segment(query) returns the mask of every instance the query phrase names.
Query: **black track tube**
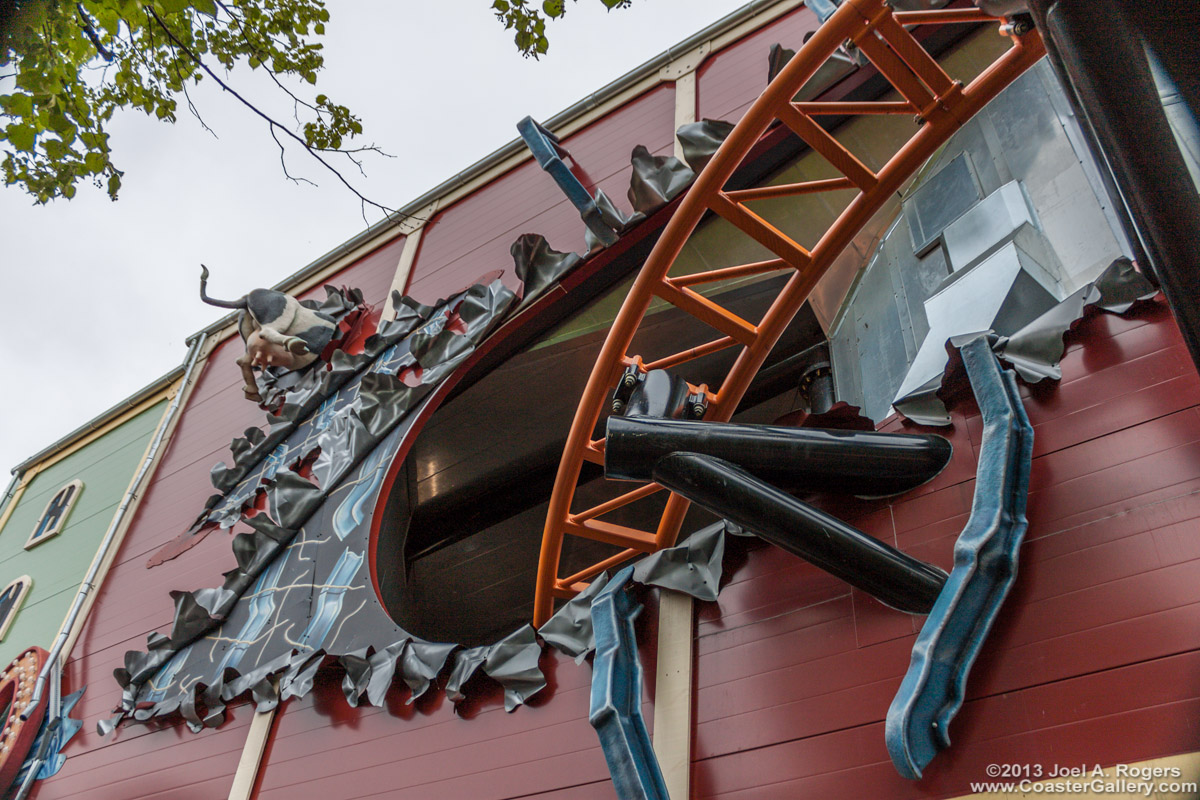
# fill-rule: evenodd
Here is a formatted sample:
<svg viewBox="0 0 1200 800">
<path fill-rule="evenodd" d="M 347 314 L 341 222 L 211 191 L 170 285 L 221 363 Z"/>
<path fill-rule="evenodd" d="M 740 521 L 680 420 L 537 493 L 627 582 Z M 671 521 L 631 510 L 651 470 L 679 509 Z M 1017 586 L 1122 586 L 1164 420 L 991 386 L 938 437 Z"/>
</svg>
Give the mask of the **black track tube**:
<svg viewBox="0 0 1200 800">
<path fill-rule="evenodd" d="M 1116 0 L 1029 0 L 1030 10 L 1040 31 L 1054 46 L 1061 58 L 1053 65 L 1066 71 L 1061 77 L 1074 87 L 1129 207 L 1130 212 L 1150 252 L 1164 292 L 1195 365 L 1200 372 L 1200 201 L 1166 117 L 1142 45 L 1133 25 L 1137 14 L 1126 14 Z"/>
<path fill-rule="evenodd" d="M 806 560 L 880 600 L 883 604 L 908 613 L 928 615 L 948 577 L 942 569 L 914 558 L 793 497 L 725 461 L 693 453 L 674 453 L 663 458 L 654 466 L 653 480 L 767 541 Z"/>
<path fill-rule="evenodd" d="M 936 476 L 947 464 L 953 451 L 950 442 L 940 436 L 833 430 L 653 418 L 611 416 L 607 423 L 605 449 L 605 476 L 617 480 L 650 480 L 655 463 L 672 452 L 685 451 L 712 456 L 737 464 L 751 474 L 784 488 L 809 491 L 826 491 L 872 497 L 891 495 L 911 490 Z"/>
</svg>

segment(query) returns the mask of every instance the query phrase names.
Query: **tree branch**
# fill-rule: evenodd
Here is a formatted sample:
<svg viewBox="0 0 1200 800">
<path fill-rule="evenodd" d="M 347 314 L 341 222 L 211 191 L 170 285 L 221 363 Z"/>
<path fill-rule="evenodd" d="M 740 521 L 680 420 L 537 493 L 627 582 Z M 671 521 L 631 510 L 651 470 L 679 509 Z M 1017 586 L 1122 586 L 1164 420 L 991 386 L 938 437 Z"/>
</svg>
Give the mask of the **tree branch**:
<svg viewBox="0 0 1200 800">
<path fill-rule="evenodd" d="M 322 157 L 320 153 L 292 130 L 278 122 L 250 102 L 223 80 L 168 28 L 152 7 L 147 6 L 146 10 L 169 39 L 193 61 L 196 65 L 213 79 L 224 91 L 228 92 L 246 107 L 268 124 L 274 137 L 277 130 L 281 131 L 299 144 L 359 199 L 364 208 L 365 220 L 365 206 L 369 205 L 379 209 L 386 214 L 394 214 L 395 211 L 364 196 L 332 165 Z"/>
<path fill-rule="evenodd" d="M 92 43 L 100 55 L 108 62 L 113 61 L 114 55 L 111 50 L 105 47 L 101 41 L 97 33 L 91 20 L 86 13 L 81 2 L 76 2 L 76 9 L 81 21 L 81 25 L 84 33 Z"/>
<path fill-rule="evenodd" d="M 278 138 L 275 130 L 272 126 L 270 130 L 272 137 L 280 150 L 280 155 L 281 167 L 286 179 L 298 184 L 302 182 L 314 187 L 318 186 L 314 182 L 306 178 L 300 177 L 298 178 L 290 174 L 286 165 L 284 144 Z"/>
</svg>

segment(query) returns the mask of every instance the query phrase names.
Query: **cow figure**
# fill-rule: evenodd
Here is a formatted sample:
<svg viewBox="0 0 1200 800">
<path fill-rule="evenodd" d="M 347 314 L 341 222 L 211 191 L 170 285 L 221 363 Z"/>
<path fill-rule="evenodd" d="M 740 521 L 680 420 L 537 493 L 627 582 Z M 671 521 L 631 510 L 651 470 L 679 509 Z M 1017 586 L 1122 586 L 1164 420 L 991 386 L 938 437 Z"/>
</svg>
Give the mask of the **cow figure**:
<svg viewBox="0 0 1200 800">
<path fill-rule="evenodd" d="M 245 344 L 245 352 L 237 361 L 245 379 L 244 393 L 247 399 L 262 402 L 253 368 L 279 367 L 288 370 L 302 369 L 317 360 L 335 334 L 337 324 L 331 317 L 302 305 L 296 298 L 275 290 L 255 289 L 236 301 L 224 301 L 211 298 L 206 294 L 207 268 L 202 265 L 200 296 L 204 303 L 223 308 L 239 309 L 238 327 Z"/>
</svg>

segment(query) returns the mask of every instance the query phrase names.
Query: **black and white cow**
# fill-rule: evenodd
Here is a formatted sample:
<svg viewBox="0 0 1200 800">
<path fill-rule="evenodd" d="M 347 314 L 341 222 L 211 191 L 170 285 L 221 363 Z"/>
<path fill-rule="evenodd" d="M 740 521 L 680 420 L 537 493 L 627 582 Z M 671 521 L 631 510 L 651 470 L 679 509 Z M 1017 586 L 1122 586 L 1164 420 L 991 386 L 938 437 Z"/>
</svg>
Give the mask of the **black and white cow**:
<svg viewBox="0 0 1200 800">
<path fill-rule="evenodd" d="M 314 363 L 335 335 L 336 323 L 331 317 L 302 305 L 295 297 L 271 289 L 255 289 L 236 301 L 224 301 L 211 298 L 206 294 L 207 268 L 202 265 L 200 295 L 203 302 L 222 308 L 239 309 L 238 326 L 246 347 L 245 353 L 236 362 L 242 370 L 246 383 L 243 390 L 248 400 L 261 401 L 253 368 L 279 367 L 288 370 L 300 369 Z"/>
</svg>

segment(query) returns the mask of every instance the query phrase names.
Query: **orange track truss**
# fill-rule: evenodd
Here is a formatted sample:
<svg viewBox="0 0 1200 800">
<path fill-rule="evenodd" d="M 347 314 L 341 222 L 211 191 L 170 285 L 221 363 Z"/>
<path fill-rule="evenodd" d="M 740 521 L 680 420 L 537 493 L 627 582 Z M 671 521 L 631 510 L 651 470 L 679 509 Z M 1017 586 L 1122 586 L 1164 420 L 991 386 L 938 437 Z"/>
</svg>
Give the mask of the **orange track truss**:
<svg viewBox="0 0 1200 800">
<path fill-rule="evenodd" d="M 903 25 L 1002 22 L 973 9 L 897 13 L 883 0 L 845 0 L 836 13 L 820 27 L 746 113 L 689 190 L 646 261 L 611 328 L 584 391 L 569 434 L 551 497 L 540 554 L 533 624 L 540 626 L 552 615 L 554 599 L 574 597 L 593 577 L 630 559 L 674 544 L 689 503 L 674 493 L 669 497 L 655 533 L 603 522 L 602 515 L 654 493 L 660 488 L 650 483 L 590 509 L 572 513 L 571 508 L 584 460 L 603 464 L 603 442 L 590 437 L 625 366 L 642 361 L 627 351 L 652 301 L 656 297 L 701 320 L 721 336 L 704 345 L 645 364 L 645 368 L 673 367 L 732 346 L 741 350 L 711 401 L 704 419 L 727 422 L 774 345 L 828 267 L 885 202 L 968 120 L 1045 52 L 1036 30 L 1012 38 L 1014 44 L 966 87 L 951 78 Z M 726 192 L 723 187 L 760 138 L 778 120 L 839 170 L 841 178 Z M 791 102 L 798 91 L 846 40 L 853 41 L 904 100 L 860 102 Z M 772 251 L 779 258 L 675 278 L 666 276 L 702 217 L 711 210 Z M 877 173 L 870 170 L 813 119 L 826 114 L 849 115 L 906 114 L 922 122 L 913 135 Z M 753 200 L 849 189 L 859 192 L 809 251 L 744 205 Z M 758 274 L 789 267 L 793 273 L 758 324 L 742 318 L 689 287 L 708 282 Z M 559 578 L 559 562 L 565 535 L 588 538 L 625 548 L 616 554 L 573 575 Z"/>
</svg>

